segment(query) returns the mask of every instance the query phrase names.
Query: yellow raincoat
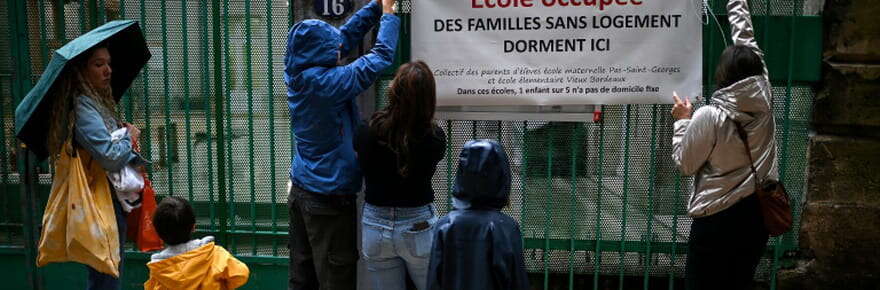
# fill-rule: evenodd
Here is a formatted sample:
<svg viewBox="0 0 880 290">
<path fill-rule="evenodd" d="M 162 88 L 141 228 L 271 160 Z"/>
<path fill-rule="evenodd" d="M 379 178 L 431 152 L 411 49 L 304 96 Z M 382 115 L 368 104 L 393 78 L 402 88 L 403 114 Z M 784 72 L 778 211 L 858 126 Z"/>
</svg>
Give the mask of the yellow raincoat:
<svg viewBox="0 0 880 290">
<path fill-rule="evenodd" d="M 190 251 L 167 259 L 147 264 L 151 275 L 144 285 L 144 290 L 172 289 L 176 290 L 195 289 L 234 289 L 240 287 L 246 283 L 249 277 L 249 270 L 246 265 L 234 257 L 221 246 L 217 246 L 212 242 Z"/>
</svg>

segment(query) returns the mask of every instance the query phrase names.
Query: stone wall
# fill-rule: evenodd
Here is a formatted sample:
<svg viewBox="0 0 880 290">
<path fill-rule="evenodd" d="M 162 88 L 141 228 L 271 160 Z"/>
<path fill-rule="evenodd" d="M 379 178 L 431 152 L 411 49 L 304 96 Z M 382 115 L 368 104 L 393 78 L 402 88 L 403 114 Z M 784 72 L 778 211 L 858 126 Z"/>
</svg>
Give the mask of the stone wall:
<svg viewBox="0 0 880 290">
<path fill-rule="evenodd" d="M 812 125 L 815 131 L 809 146 L 808 189 L 800 236 L 801 256 L 794 269 L 782 270 L 779 274 L 779 289 L 876 289 L 880 283 L 880 201 L 880 19 L 880 6 L 875 0 L 827 0 L 824 7 L 824 74 L 815 103 Z"/>
</svg>

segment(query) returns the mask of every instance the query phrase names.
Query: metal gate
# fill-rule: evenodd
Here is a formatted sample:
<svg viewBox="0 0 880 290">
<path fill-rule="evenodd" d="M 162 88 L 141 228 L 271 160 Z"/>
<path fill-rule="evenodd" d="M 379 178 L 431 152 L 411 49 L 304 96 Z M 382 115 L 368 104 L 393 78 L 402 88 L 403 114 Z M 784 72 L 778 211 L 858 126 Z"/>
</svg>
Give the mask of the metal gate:
<svg viewBox="0 0 880 290">
<path fill-rule="evenodd" d="M 43 163 L 31 171 L 14 136 L 13 110 L 42 72 L 54 49 L 96 26 L 113 19 L 136 19 L 142 24 L 153 57 L 122 101 L 119 108 L 126 120 L 142 128 L 144 155 L 157 163 L 149 172 L 160 197 L 172 195 L 190 199 L 197 213 L 197 234 L 215 234 L 224 246 L 247 262 L 287 267 L 287 232 L 286 183 L 293 150 L 282 73 L 287 31 L 302 8 L 284 0 L 209 0 L 187 1 L 134 0 L 9 0 L 0 2 L 0 13 L 10 19 L 0 22 L 0 124 L 0 254 L 33 256 L 25 245 L 29 233 L 38 227 L 51 181 L 51 167 Z M 668 105 L 605 105 L 600 122 L 499 121 L 495 120 L 437 120 L 448 136 L 449 145 L 433 181 L 441 214 L 451 209 L 449 197 L 458 152 L 465 141 L 475 138 L 496 138 L 507 148 L 515 172 L 511 206 L 503 210 L 521 222 L 528 270 L 534 274 L 532 284 L 546 288 L 563 284 L 570 288 L 676 288 L 676 279 L 683 276 L 690 219 L 685 215 L 685 202 L 692 187 L 692 178 L 680 177 L 671 159 L 672 122 Z M 804 194 L 808 121 L 815 92 L 810 85 L 818 81 L 821 52 L 821 18 L 804 9 L 804 0 L 751 0 L 759 43 L 765 49 L 772 79 L 781 175 L 791 194 L 798 223 Z M 710 95 L 715 61 L 729 36 L 723 1 L 709 1 L 712 14 L 703 30 L 705 95 Z M 776 269 L 787 264 L 786 254 L 797 249 L 797 229 L 771 241 L 756 278 L 774 281 Z M 409 1 L 400 2 L 403 21 L 397 64 L 409 59 Z M 388 70 L 377 88 L 376 108 L 381 108 L 387 102 L 381 97 L 394 70 Z M 144 259 L 145 255 L 130 251 L 128 259 Z M 34 204 L 37 211 L 29 211 L 27 205 Z"/>
</svg>

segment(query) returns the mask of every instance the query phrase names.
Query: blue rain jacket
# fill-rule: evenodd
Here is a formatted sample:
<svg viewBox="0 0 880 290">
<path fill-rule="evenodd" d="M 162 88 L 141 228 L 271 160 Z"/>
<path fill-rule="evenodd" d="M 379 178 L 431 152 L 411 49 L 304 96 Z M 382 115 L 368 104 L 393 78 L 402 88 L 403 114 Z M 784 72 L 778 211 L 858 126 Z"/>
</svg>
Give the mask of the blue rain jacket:
<svg viewBox="0 0 880 290">
<path fill-rule="evenodd" d="M 499 210 L 508 204 L 511 185 L 511 173 L 507 156 L 500 144 L 490 140 L 479 140 L 466 143 L 459 157 L 459 166 L 452 194 L 455 209 L 435 224 L 434 239 L 428 273 L 428 289 L 473 289 L 477 290 L 506 289 L 530 289 L 522 253 L 522 239 L 518 224 L 514 219 Z"/>
<path fill-rule="evenodd" d="M 288 88 L 287 96 L 292 130 L 295 136 L 296 150 L 291 166 L 290 175 L 293 183 L 304 190 L 321 194 L 354 194 L 361 189 L 362 177 L 353 149 L 352 140 L 359 121 L 356 97 L 370 87 L 377 79 L 382 71 L 391 65 L 397 44 L 400 19 L 390 14 L 383 15 L 381 5 L 372 1 L 350 18 L 340 30 L 320 20 L 305 20 L 294 25 L 289 32 L 285 62 L 284 78 Z M 340 44 L 342 51 L 349 51 L 362 41 L 365 35 L 382 18 L 376 43 L 370 52 L 347 65 L 337 66 Z"/>
</svg>

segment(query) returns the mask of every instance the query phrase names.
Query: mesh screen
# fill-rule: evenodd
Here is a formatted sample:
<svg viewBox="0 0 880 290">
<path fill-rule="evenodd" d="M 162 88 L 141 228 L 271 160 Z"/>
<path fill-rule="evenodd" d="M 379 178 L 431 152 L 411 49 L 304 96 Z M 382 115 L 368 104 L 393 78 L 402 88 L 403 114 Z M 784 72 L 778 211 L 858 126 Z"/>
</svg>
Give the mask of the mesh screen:
<svg viewBox="0 0 880 290">
<path fill-rule="evenodd" d="M 526 259 L 530 271 L 536 271 L 639 275 L 684 275 L 685 253 L 681 248 L 674 252 L 669 245 L 686 246 L 690 223 L 685 211 L 686 201 L 692 189 L 693 178 L 680 177 L 671 159 L 672 120 L 669 115 L 670 105 L 604 105 L 604 123 L 570 123 L 539 121 L 489 121 L 437 120 L 446 131 L 448 142 L 447 157 L 440 165 L 434 178 L 434 186 L 438 194 L 438 208 L 443 214 L 451 209 L 448 194 L 456 164 L 448 158 L 456 156 L 462 145 L 470 139 L 488 138 L 500 140 L 510 155 L 514 174 L 511 205 L 503 211 L 519 221 L 526 243 Z M 776 119 L 782 175 L 795 205 L 795 219 L 799 222 L 805 180 L 808 119 L 812 108 L 813 89 L 775 83 L 773 108 Z M 752 1 L 754 15 L 797 15 L 802 9 L 803 1 Z M 796 229 L 778 239 L 771 239 L 769 250 L 780 242 L 780 252 L 796 248 Z M 759 265 L 758 278 L 767 278 L 776 260 L 769 254 Z M 389 83 L 387 79 L 380 84 L 376 107 L 381 108 L 388 104 L 383 94 Z M 572 241 L 588 241 L 587 246 L 599 244 L 599 251 L 578 246 L 566 247 Z M 399 3 L 404 12 L 412 12 L 410 0 Z M 723 1 L 715 1 L 709 4 L 718 11 L 724 11 Z M 604 250 L 607 245 L 613 246 L 609 252 Z M 563 249 L 557 249 L 560 241 Z"/>
<path fill-rule="evenodd" d="M 604 274 L 622 272 L 640 274 L 647 269 L 653 275 L 683 274 L 684 252 L 679 250 L 674 257 L 669 249 L 655 244 L 655 252 L 647 256 L 648 243 L 671 243 L 686 244 L 691 219 L 686 216 L 686 201 L 692 189 L 692 178 L 680 177 L 671 158 L 672 119 L 669 115 L 670 105 L 617 105 L 604 107 L 604 123 L 570 123 L 539 121 L 491 121 L 437 120 L 448 136 L 447 156 L 440 164 L 433 180 L 439 212 L 446 213 L 451 209 L 448 194 L 457 166 L 455 159 L 463 144 L 469 140 L 486 138 L 499 140 L 510 156 L 514 175 L 510 206 L 503 211 L 518 220 L 525 239 L 538 239 L 538 246 L 525 253 L 530 269 L 547 269 L 552 272 L 567 272 L 570 268 L 579 273 L 594 271 L 597 265 Z M 774 87 L 774 111 L 777 121 L 777 139 L 779 144 L 781 175 L 791 195 L 796 221 L 799 221 L 805 186 L 807 133 L 814 92 L 808 87 Z M 601 263 L 589 260 L 597 253 L 580 249 L 570 256 L 567 251 L 543 251 L 543 240 L 592 241 L 621 245 L 612 253 L 602 252 Z M 796 228 L 779 240 L 771 240 L 770 246 L 782 242 L 781 251 L 795 249 L 798 233 Z M 759 267 L 759 276 L 766 279 L 773 257 L 767 256 Z M 386 100 L 379 99 L 379 109 L 385 105 Z M 388 88 L 386 80 L 379 89 Z"/>
<path fill-rule="evenodd" d="M 227 221 L 229 238 L 226 247 L 238 255 L 288 257 L 286 242 L 288 220 L 286 184 L 292 149 L 285 87 L 282 77 L 287 28 L 291 25 L 292 13 L 301 16 L 308 7 L 289 7 L 287 0 L 222 0 L 219 23 L 211 16 L 212 1 L 102 0 L 94 17 L 98 23 L 117 18 L 140 20 L 153 57 L 118 105 L 123 118 L 142 129 L 143 154 L 157 164 L 149 171 L 160 198 L 173 195 L 190 199 L 197 213 L 197 235 L 219 234 L 220 222 Z M 449 139 L 445 159 L 441 161 L 433 180 L 437 207 L 442 215 L 451 210 L 449 192 L 457 167 L 456 157 L 466 140 L 486 138 L 499 140 L 509 153 L 514 176 L 510 206 L 502 210 L 520 222 L 526 245 L 525 256 L 529 271 L 566 273 L 683 276 L 685 263 L 683 247 L 687 241 L 690 219 L 685 216 L 685 204 L 692 187 L 692 179 L 680 177 L 671 160 L 671 128 L 670 105 L 605 105 L 603 123 L 578 122 L 437 120 Z M 814 92 L 810 87 L 776 82 L 773 91 L 781 174 L 795 206 L 795 222 L 799 224 L 805 185 L 807 133 Z M 89 29 L 92 17 L 83 1 L 27 1 L 31 62 L 34 80 L 40 75 L 54 50 Z M 13 112 L 16 101 L 11 98 L 11 59 L 9 42 L 0 42 L 0 183 L 4 189 L 18 190 L 14 153 Z M 0 245 L 21 245 L 19 195 L 3 194 L 0 198 Z M 803 1 L 751 1 L 755 14 L 798 15 Z M 797 228 L 770 245 L 781 244 L 780 251 L 796 249 Z M 382 108 L 387 103 L 384 92 L 389 82 L 388 76 L 377 85 L 376 108 Z M 761 262 L 758 275 L 766 278 L 776 261 L 769 256 Z M 399 1 L 399 13 L 412 12 L 411 1 Z M 8 21 L 0 21 L 0 38 L 8 40 Z M 219 180 L 225 180 L 226 200 L 219 200 Z M 220 69 L 220 92 L 215 91 L 214 72 Z M 724 1 L 712 1 L 713 10 L 721 14 Z M 0 14 L 5 15 L 8 1 L 0 1 Z M 221 39 L 213 39 L 214 26 L 220 27 Z M 218 95 L 225 111 L 215 112 Z M 222 144 L 224 159 L 219 159 L 218 140 Z M 219 41 L 222 49 L 214 51 L 213 41 Z M 402 55 L 409 55 L 409 46 L 404 44 Z M 216 53 L 223 61 L 215 64 Z"/>
<path fill-rule="evenodd" d="M 16 102 L 12 96 L 12 82 L 13 70 L 11 53 L 13 42 L 9 41 L 11 29 L 9 21 L 0 21 L 0 44 L 0 188 L 4 193 L 0 198 L 0 245 L 11 245 L 18 246 L 23 245 L 21 234 L 21 214 L 19 202 L 20 192 L 12 186 L 18 184 L 18 177 L 15 158 L 14 123 L 14 113 Z M 9 3 L 0 3 L 0 12 L 5 13 L 9 8 Z"/>
</svg>

